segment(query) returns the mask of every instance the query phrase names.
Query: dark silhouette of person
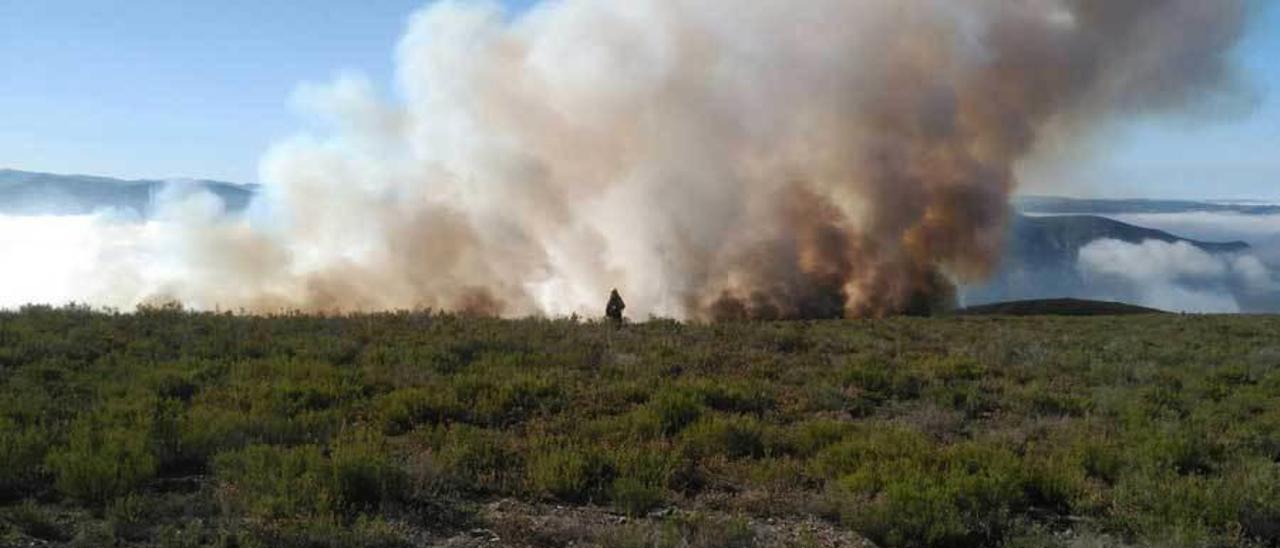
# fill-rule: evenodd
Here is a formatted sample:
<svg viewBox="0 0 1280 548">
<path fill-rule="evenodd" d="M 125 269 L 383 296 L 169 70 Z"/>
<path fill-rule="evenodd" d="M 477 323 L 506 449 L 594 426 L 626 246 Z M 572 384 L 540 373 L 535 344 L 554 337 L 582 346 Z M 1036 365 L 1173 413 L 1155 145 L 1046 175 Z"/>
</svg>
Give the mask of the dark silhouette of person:
<svg viewBox="0 0 1280 548">
<path fill-rule="evenodd" d="M 613 289 L 606 307 L 606 317 L 615 323 L 621 324 L 623 320 L 623 312 L 626 307 L 625 303 L 616 289 Z"/>
</svg>

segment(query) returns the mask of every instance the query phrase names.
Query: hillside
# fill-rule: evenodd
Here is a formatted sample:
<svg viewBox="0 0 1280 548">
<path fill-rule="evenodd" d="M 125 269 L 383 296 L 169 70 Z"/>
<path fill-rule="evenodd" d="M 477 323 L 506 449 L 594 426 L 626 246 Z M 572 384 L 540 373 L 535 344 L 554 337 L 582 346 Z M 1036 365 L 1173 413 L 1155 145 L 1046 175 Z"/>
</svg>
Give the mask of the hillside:
<svg viewBox="0 0 1280 548">
<path fill-rule="evenodd" d="M 1011 226 L 1006 261 L 1022 266 L 1042 267 L 1051 266 L 1073 266 L 1080 249 L 1092 242 L 1102 239 L 1111 239 L 1135 244 L 1150 240 L 1168 243 L 1185 242 L 1210 253 L 1239 253 L 1248 251 L 1250 247 L 1246 242 L 1204 242 L 1180 237 L 1163 231 L 1146 228 L 1098 216 L 1086 215 L 1042 216 L 1029 216 L 1021 215 L 1014 218 Z"/>
<path fill-rule="evenodd" d="M 1065 215 L 1070 214 L 1090 214 L 1095 215 L 1149 213 L 1183 213 L 1194 212 L 1235 213 L 1254 215 L 1280 214 L 1280 205 L 1268 203 L 1234 202 L 1227 203 L 1221 202 L 1177 200 L 1125 199 L 1085 199 L 1043 196 L 1025 196 L 1014 199 L 1014 204 L 1017 209 L 1024 212 Z"/>
<path fill-rule="evenodd" d="M 1111 316 L 1153 314 L 1162 314 L 1159 310 L 1121 303 L 1072 299 L 1046 299 L 997 303 L 966 308 L 957 312 L 961 315 L 1012 316 Z"/>
<path fill-rule="evenodd" d="M 21 215 L 82 215 L 105 209 L 114 209 L 128 211 L 143 217 L 150 216 L 154 211 L 155 199 L 167 186 L 176 185 L 208 191 L 221 199 L 229 211 L 236 212 L 246 208 L 255 191 L 255 187 L 217 181 L 197 180 L 164 181 L 154 180 L 124 180 L 102 177 L 78 175 L 61 175 L 0 169 L 0 214 Z"/>
<path fill-rule="evenodd" d="M 1014 217 L 1009 226 L 1003 255 L 999 267 L 986 282 L 963 287 L 962 294 L 965 304 L 971 306 L 1014 301 L 1068 298 L 1133 302 L 1141 302 L 1138 295 L 1099 285 L 1097 281 L 1083 277 L 1077 267 L 1080 250 L 1094 241 L 1106 239 L 1135 244 L 1151 241 L 1188 244 L 1211 255 L 1226 256 L 1251 253 L 1251 247 L 1245 242 L 1206 242 L 1181 237 L 1167 232 L 1134 225 L 1095 215 L 1070 215 L 1032 216 L 1019 214 Z M 1278 295 L 1258 295 L 1227 283 L 1219 290 L 1234 297 L 1246 312 L 1274 312 L 1280 299 Z"/>
<path fill-rule="evenodd" d="M 148 309 L 134 315 L 33 308 L 0 315 L 0 545 L 6 546 L 543 547 L 557 546 L 642 547 L 860 546 L 907 547 L 1006 546 L 1276 546 L 1280 534 L 1280 363 L 1275 341 L 1280 319 L 1269 317 L 1134 316 L 1089 318 L 1001 317 L 701 325 L 658 321 L 617 328 L 597 323 L 537 320 L 509 321 L 409 313 L 329 318 L 295 315 L 265 318 Z"/>
</svg>

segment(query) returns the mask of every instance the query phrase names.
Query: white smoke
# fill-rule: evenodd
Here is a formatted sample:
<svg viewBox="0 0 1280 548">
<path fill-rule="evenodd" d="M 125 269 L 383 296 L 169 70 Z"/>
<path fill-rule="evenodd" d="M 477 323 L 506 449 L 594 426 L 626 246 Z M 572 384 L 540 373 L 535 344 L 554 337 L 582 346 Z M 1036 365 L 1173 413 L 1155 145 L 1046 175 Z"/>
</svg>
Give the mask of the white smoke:
<svg viewBox="0 0 1280 548">
<path fill-rule="evenodd" d="M 1236 313 L 1246 309 L 1241 297 L 1272 294 L 1278 289 L 1275 277 L 1257 257 L 1245 254 L 1214 255 L 1185 242 L 1172 243 L 1150 240 L 1137 244 L 1111 239 L 1093 241 L 1080 250 L 1077 268 L 1092 291 L 1098 292 L 1100 297 L 1131 302 L 1168 311 L 1214 313 Z"/>
<path fill-rule="evenodd" d="M 1161 114 L 1236 84 L 1227 55 L 1248 17 L 1247 0 L 1033 0 L 1013 3 L 984 0 L 563 0 L 543 3 L 513 21 L 495 1 L 443 0 L 417 13 L 399 47 L 396 99 L 387 101 L 358 75 L 299 91 L 298 98 L 326 128 L 275 146 L 262 161 L 263 196 L 247 217 L 223 217 L 201 197 L 184 197 L 100 258 L 105 289 L 88 298 L 113 304 L 172 298 L 200 308 L 343 310 L 428 307 L 510 315 L 597 313 L 611 287 L 619 287 L 635 313 L 690 317 L 824 317 L 922 310 L 949 296 L 951 281 L 982 278 L 998 260 L 1016 163 L 1034 150 L 1043 132 L 1078 133 L 1111 114 Z"/>
</svg>

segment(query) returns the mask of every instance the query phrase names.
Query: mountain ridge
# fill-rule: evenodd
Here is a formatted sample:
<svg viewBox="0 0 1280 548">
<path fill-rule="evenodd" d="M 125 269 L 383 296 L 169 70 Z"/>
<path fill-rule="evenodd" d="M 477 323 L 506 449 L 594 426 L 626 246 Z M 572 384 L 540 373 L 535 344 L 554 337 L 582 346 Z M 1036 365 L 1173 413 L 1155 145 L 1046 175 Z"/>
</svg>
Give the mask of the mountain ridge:
<svg viewBox="0 0 1280 548">
<path fill-rule="evenodd" d="M 241 212 L 247 208 L 259 186 L 204 179 L 140 179 L 132 180 L 90 175 L 65 175 L 0 168 L 0 214 L 21 215 L 82 215 L 105 209 L 118 209 L 130 211 L 147 218 L 156 209 L 156 198 L 164 191 L 175 186 L 207 191 L 220 199 L 229 212 Z"/>
<path fill-rule="evenodd" d="M 1185 213 L 1198 212 L 1223 213 L 1237 213 L 1249 215 L 1267 215 L 1280 214 L 1280 204 L 1268 203 L 1251 203 L 1243 201 L 1225 202 L 1221 201 L 1148 199 L 1110 199 L 1074 198 L 1055 196 L 1032 195 L 1015 197 L 1013 201 L 1014 208 L 1022 212 L 1062 215 L 1079 214 L 1092 214 L 1096 215 L 1117 214 Z"/>
</svg>

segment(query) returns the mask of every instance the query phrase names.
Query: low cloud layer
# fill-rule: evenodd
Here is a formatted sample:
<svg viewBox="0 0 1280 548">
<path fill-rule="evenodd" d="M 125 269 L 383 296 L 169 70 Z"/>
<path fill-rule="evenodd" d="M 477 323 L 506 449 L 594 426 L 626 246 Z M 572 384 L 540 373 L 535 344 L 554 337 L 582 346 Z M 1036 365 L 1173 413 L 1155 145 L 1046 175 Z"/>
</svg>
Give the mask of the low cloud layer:
<svg viewBox="0 0 1280 548">
<path fill-rule="evenodd" d="M 1204 241 L 1245 241 L 1253 247 L 1255 255 L 1273 269 L 1280 269 L 1280 215 L 1266 214 L 1250 214 L 1226 212 L 1190 212 L 1184 213 L 1132 214 L 1109 215 L 1117 220 L 1167 231 L 1181 236 Z"/>
<path fill-rule="evenodd" d="M 1137 244 L 1108 239 L 1094 241 L 1080 250 L 1077 268 L 1087 287 L 1100 298 L 1130 302 L 1169 311 L 1215 313 L 1254 312 L 1277 288 L 1276 278 L 1258 257 L 1251 255 L 1213 255 L 1185 242 L 1170 243 L 1152 240 Z"/>
</svg>

